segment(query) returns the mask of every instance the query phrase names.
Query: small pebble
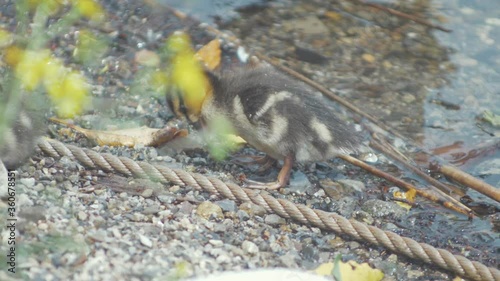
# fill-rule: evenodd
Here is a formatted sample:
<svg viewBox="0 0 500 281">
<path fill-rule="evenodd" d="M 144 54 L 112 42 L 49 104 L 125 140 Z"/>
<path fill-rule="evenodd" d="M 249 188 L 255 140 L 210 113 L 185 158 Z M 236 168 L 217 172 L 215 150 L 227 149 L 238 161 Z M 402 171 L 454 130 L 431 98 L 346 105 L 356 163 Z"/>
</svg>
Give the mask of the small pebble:
<svg viewBox="0 0 500 281">
<path fill-rule="evenodd" d="M 215 247 L 222 247 L 224 244 L 224 242 L 220 240 L 217 240 L 211 239 L 210 238 L 209 243 Z"/>
<path fill-rule="evenodd" d="M 250 241 L 246 240 L 242 242 L 242 248 L 244 252 L 252 255 L 257 254 L 259 251 L 259 249 L 256 244 Z"/>
<path fill-rule="evenodd" d="M 141 243 L 142 244 L 147 247 L 151 248 L 153 246 L 153 242 L 147 237 L 143 235 L 139 234 L 139 239 Z"/>
<path fill-rule="evenodd" d="M 266 216 L 264 220 L 265 222 L 266 223 L 272 225 L 279 225 L 286 224 L 286 220 L 283 218 L 275 214 L 270 214 Z"/>
<path fill-rule="evenodd" d="M 83 221 L 87 220 L 88 216 L 85 212 L 81 211 L 79 211 L 77 215 L 78 219 Z"/>
<path fill-rule="evenodd" d="M 145 189 L 141 194 L 142 197 L 147 198 L 151 197 L 152 196 L 154 192 L 153 189 Z"/>
<path fill-rule="evenodd" d="M 365 188 L 365 184 L 360 181 L 348 179 L 337 180 L 338 184 L 339 183 L 345 188 L 351 191 L 362 192 L 364 192 Z"/>
<path fill-rule="evenodd" d="M 205 201 L 200 204 L 196 210 L 197 215 L 206 219 L 209 219 L 213 217 L 217 218 L 221 218 L 223 217 L 222 208 L 217 205 L 211 202 L 207 201 Z"/>
</svg>

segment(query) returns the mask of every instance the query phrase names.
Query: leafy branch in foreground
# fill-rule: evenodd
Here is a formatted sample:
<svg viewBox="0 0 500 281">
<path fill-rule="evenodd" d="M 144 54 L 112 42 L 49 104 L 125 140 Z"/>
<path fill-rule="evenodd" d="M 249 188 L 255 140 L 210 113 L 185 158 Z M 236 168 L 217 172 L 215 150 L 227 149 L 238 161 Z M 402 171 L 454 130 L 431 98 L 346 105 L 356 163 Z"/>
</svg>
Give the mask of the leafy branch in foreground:
<svg viewBox="0 0 500 281">
<path fill-rule="evenodd" d="M 0 63 L 2 70 L 2 86 L 0 90 L 0 134 L 8 128 L 22 107 L 32 110 L 49 107 L 45 100 L 47 96 L 60 117 L 72 117 L 81 113 L 90 101 L 89 86 L 83 74 L 76 70 L 65 66 L 63 60 L 54 56 L 48 46 L 51 40 L 68 32 L 76 21 L 84 19 L 97 22 L 104 20 L 104 12 L 101 6 L 94 0 L 21 0 L 15 2 L 17 24 L 15 30 L 8 30 L 0 25 L 0 48 L 3 63 Z M 85 53 L 85 48 L 89 49 L 94 47 L 91 42 L 78 47 L 81 53 Z M 93 58 L 88 57 L 75 58 L 83 63 Z M 91 38 L 86 41 L 101 43 Z M 57 19 L 53 24 L 49 24 L 52 19 Z M 103 50 L 102 45 L 97 50 Z"/>
</svg>

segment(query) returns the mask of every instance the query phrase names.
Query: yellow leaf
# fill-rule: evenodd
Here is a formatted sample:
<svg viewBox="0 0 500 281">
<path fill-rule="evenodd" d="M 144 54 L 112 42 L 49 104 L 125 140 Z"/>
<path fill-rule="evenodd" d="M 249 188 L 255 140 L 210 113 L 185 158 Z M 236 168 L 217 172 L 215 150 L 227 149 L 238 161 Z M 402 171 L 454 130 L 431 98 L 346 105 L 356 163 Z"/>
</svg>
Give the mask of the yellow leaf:
<svg viewBox="0 0 500 281">
<path fill-rule="evenodd" d="M 221 59 L 221 54 L 220 43 L 218 39 L 214 39 L 207 44 L 205 45 L 197 51 L 196 56 L 197 59 L 201 60 L 204 64 L 209 70 L 213 70 L 219 66 Z"/>
<path fill-rule="evenodd" d="M 334 263 L 332 262 L 327 262 L 329 263 L 324 263 L 318 266 L 318 267 L 313 271 L 319 275 L 326 276 L 331 276 L 332 272 L 334 268 Z"/>
<path fill-rule="evenodd" d="M 96 1 L 92 0 L 72 0 L 74 3 L 80 14 L 89 19 L 95 21 L 100 21 L 104 19 L 104 12 L 101 6 Z"/>
<path fill-rule="evenodd" d="M 184 52 L 193 53 L 191 46 L 191 42 L 189 36 L 182 32 L 178 31 L 168 38 L 167 42 L 167 46 L 168 50 L 174 53 L 180 53 Z"/>
<path fill-rule="evenodd" d="M 341 280 L 347 281 L 352 280 L 375 281 L 383 280 L 384 275 L 381 271 L 377 269 L 373 269 L 366 263 L 359 264 L 352 260 L 345 263 L 341 261 L 338 262 L 337 265 L 339 267 L 340 271 Z M 325 276 L 331 276 L 333 271 L 336 270 L 333 262 L 322 264 L 314 270 L 317 274 Z"/>
<path fill-rule="evenodd" d="M 411 189 L 405 192 L 397 191 L 396 190 L 393 194 L 393 196 L 396 198 L 405 200 L 410 203 L 413 203 L 415 199 L 416 194 L 416 190 L 415 189 Z M 406 209 L 409 210 L 411 209 L 412 205 L 404 202 L 396 201 L 397 204 Z"/>
</svg>

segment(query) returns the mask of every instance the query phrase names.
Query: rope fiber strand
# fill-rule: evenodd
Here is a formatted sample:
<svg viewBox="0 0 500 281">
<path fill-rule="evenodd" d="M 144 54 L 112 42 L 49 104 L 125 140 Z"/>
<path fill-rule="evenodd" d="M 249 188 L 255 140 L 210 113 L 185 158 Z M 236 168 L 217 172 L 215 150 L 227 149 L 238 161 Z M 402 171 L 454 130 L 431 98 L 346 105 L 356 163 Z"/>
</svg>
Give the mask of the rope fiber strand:
<svg viewBox="0 0 500 281">
<path fill-rule="evenodd" d="M 243 188 L 233 183 L 225 183 L 218 179 L 177 169 L 172 169 L 165 166 L 151 164 L 144 162 L 137 162 L 128 158 L 115 156 L 107 153 L 100 153 L 84 148 L 62 143 L 53 139 L 41 138 L 37 144 L 39 149 L 46 155 L 56 158 L 64 156 L 71 158 L 92 169 L 100 169 L 106 172 L 117 172 L 126 176 L 140 178 L 147 178 L 164 183 L 173 184 L 181 186 L 190 186 L 199 190 L 204 190 L 216 195 L 241 202 L 252 202 L 265 208 L 267 212 L 276 214 L 284 218 L 293 220 L 302 224 L 306 224 L 339 234 L 346 234 L 359 241 L 367 242 L 376 246 L 382 246 L 393 252 L 401 254 L 413 259 L 422 261 L 428 264 L 437 266 L 472 280 L 491 280 L 500 281 L 500 271 L 495 268 L 488 267 L 479 262 L 473 261 L 459 255 L 455 255 L 445 249 L 439 249 L 427 244 L 418 242 L 412 239 L 353 220 L 349 220 L 337 214 L 314 209 L 282 199 L 277 199 L 264 191 L 255 190 Z"/>
</svg>

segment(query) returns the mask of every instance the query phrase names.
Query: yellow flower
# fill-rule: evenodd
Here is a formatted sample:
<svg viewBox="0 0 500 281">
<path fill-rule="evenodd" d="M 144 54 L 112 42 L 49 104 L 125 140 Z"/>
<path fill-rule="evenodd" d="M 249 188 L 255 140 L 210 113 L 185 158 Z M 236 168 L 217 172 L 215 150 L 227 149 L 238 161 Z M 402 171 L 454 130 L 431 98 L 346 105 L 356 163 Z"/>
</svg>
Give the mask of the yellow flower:
<svg viewBox="0 0 500 281">
<path fill-rule="evenodd" d="M 76 8 L 77 8 L 81 15 L 91 20 L 97 21 L 101 21 L 104 17 L 104 11 L 102 8 L 96 1 L 92 0 L 72 0 Z"/>
<path fill-rule="evenodd" d="M 172 73 L 172 82 L 182 91 L 185 105 L 189 115 L 197 115 L 201 111 L 201 107 L 205 98 L 206 79 L 199 64 L 191 54 L 179 54 L 174 58 Z"/>
<path fill-rule="evenodd" d="M 88 88 L 85 79 L 82 75 L 67 68 L 63 64 L 60 60 L 53 58 L 44 67 L 43 83 L 50 99 L 55 106 L 58 116 L 65 118 L 70 118 L 82 112 L 88 100 Z"/>
<path fill-rule="evenodd" d="M 22 49 L 17 46 L 13 45 L 4 49 L 4 54 L 3 58 L 6 64 L 12 67 L 14 67 L 20 62 L 22 58 L 24 53 L 23 49 Z"/>
<path fill-rule="evenodd" d="M 55 84 L 51 91 L 48 91 L 50 97 L 52 101 L 56 106 L 56 109 L 59 116 L 65 118 L 70 118 L 75 115 L 80 114 L 88 102 L 88 88 L 84 78 L 81 74 L 74 72 L 70 72 L 64 76 L 60 84 Z"/>
<path fill-rule="evenodd" d="M 201 66 L 195 57 L 193 51 L 190 47 L 191 43 L 188 36 L 183 33 L 176 33 L 170 37 L 167 43 L 168 50 L 173 53 L 171 78 L 171 82 L 182 92 L 185 107 L 186 107 L 191 120 L 196 120 L 196 116 L 198 116 L 206 96 L 206 92 L 208 85 L 208 83 L 204 74 Z"/>
<path fill-rule="evenodd" d="M 194 52 L 192 51 L 190 38 L 187 34 L 179 31 L 178 31 L 173 34 L 173 35 L 169 37 L 167 43 L 167 47 L 169 51 L 175 54 L 178 53 L 183 53 L 185 52 L 190 53 L 194 55 Z"/>
<path fill-rule="evenodd" d="M 46 65 L 45 70 L 43 82 L 46 90 L 51 99 L 54 100 L 58 99 L 65 95 L 65 94 L 62 88 L 63 81 L 66 76 L 68 71 L 62 64 L 59 60 L 53 59 Z"/>
<path fill-rule="evenodd" d="M 22 52 L 22 56 L 15 69 L 16 76 L 20 81 L 26 90 L 31 91 L 35 89 L 39 84 L 44 75 L 46 65 L 50 59 L 50 52 L 47 50 L 41 50 L 36 51 L 26 51 Z"/>
</svg>

